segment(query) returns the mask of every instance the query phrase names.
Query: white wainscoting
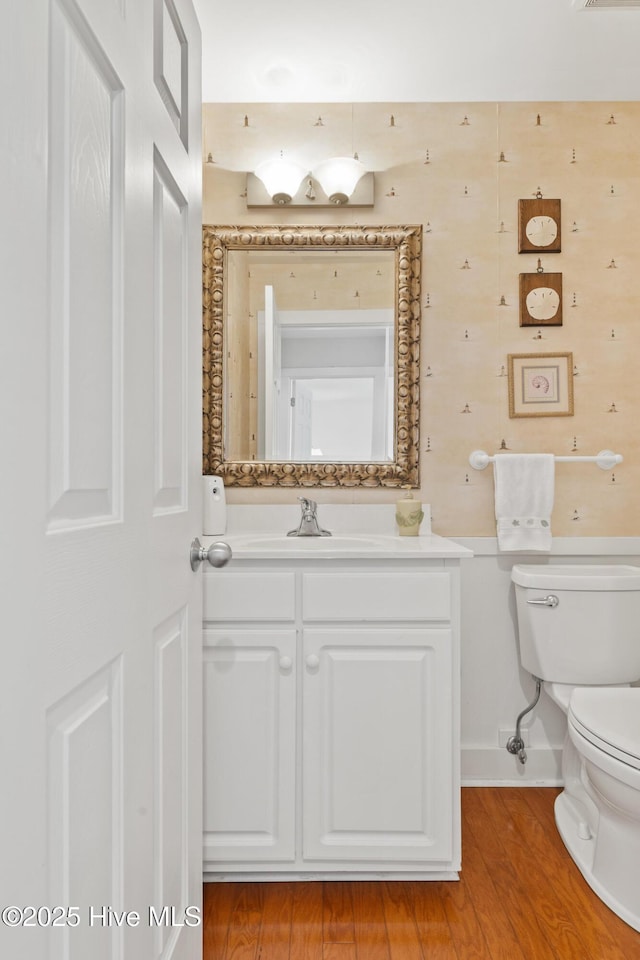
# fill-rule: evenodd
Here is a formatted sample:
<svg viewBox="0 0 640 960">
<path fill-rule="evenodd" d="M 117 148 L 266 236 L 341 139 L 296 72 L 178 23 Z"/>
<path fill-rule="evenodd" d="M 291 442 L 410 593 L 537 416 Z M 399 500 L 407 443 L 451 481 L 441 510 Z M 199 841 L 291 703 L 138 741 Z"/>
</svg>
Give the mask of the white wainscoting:
<svg viewBox="0 0 640 960">
<path fill-rule="evenodd" d="M 499 745 L 499 729 L 506 729 L 513 733 L 517 716 L 533 698 L 535 687 L 533 679 L 519 664 L 515 599 L 510 577 L 514 563 L 554 562 L 589 563 L 607 562 L 640 565 L 640 538 L 555 538 L 550 555 L 498 553 L 496 538 L 453 538 L 474 552 L 474 558 L 461 561 L 462 624 L 461 645 L 462 696 L 461 701 L 461 765 L 463 785 L 556 785 L 560 783 L 560 760 L 567 720 L 558 708 L 543 692 L 535 710 L 522 721 L 527 730 L 527 761 L 525 765 Z"/>
</svg>

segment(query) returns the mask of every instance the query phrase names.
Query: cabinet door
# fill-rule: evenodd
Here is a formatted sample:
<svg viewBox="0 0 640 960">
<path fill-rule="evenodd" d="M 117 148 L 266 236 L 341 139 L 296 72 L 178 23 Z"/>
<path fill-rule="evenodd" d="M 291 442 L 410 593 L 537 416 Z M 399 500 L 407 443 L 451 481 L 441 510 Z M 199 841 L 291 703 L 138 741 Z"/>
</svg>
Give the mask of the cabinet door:
<svg viewBox="0 0 640 960">
<path fill-rule="evenodd" d="M 304 701 L 304 858 L 315 860 L 349 860 L 444 861 L 453 857 L 453 829 L 456 806 L 453 781 L 452 662 L 452 632 L 448 629 L 353 629 L 305 630 Z"/>
<path fill-rule="evenodd" d="M 289 861 L 295 857 L 295 664 L 296 630 L 204 630 L 204 852 L 205 870 L 220 861 Z"/>
</svg>

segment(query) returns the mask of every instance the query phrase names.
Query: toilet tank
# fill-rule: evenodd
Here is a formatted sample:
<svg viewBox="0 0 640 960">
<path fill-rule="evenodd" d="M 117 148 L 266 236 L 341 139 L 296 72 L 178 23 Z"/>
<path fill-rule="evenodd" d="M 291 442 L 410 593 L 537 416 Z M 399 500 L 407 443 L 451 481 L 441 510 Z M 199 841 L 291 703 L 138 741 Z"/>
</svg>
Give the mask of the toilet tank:
<svg viewBox="0 0 640 960">
<path fill-rule="evenodd" d="M 519 642 L 522 666 L 539 679 L 570 684 L 602 684 L 625 683 L 640 679 L 640 567 L 610 564 L 597 565 L 515 564 L 512 571 L 517 607 Z M 548 603 L 537 603 L 549 597 L 553 598 Z"/>
</svg>

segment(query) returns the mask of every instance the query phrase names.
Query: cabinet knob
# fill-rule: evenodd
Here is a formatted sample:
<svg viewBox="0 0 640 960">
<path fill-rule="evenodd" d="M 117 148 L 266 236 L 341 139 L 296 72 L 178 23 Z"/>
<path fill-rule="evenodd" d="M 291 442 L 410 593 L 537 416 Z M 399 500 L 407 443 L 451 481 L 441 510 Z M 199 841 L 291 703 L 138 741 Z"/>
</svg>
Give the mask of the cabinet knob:
<svg viewBox="0 0 640 960">
<path fill-rule="evenodd" d="M 316 654 L 311 654 L 306 657 L 306 665 L 309 670 L 314 671 L 318 669 L 320 664 L 320 659 Z"/>
<path fill-rule="evenodd" d="M 290 671 L 293 665 L 293 661 L 291 657 L 284 655 L 279 658 L 279 666 L 282 671 Z"/>
</svg>

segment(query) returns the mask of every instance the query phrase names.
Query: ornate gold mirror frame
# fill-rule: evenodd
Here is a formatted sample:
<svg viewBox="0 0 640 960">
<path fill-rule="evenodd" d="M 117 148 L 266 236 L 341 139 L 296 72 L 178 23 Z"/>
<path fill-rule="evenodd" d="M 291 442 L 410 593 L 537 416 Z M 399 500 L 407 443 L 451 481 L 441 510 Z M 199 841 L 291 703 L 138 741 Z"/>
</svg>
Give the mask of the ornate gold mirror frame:
<svg viewBox="0 0 640 960">
<path fill-rule="evenodd" d="M 419 486 L 419 364 L 421 257 L 422 231 L 420 226 L 205 226 L 203 231 L 203 474 L 221 476 L 227 486 L 345 487 L 362 486 L 366 487 Z M 395 252 L 395 460 L 386 462 L 354 463 L 247 461 L 226 461 L 224 454 L 224 405 L 225 307 L 228 251 L 249 248 L 319 250 L 389 250 Z"/>
</svg>

